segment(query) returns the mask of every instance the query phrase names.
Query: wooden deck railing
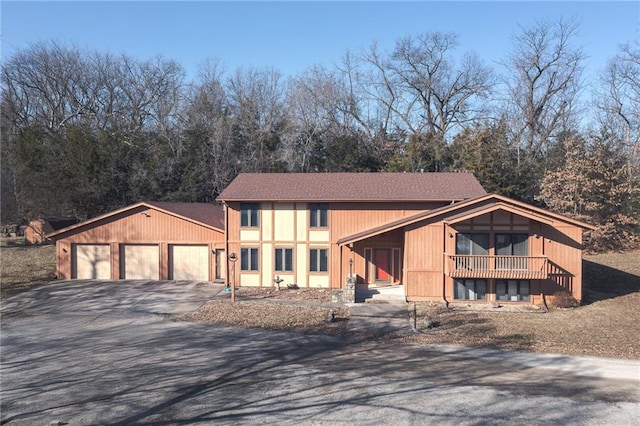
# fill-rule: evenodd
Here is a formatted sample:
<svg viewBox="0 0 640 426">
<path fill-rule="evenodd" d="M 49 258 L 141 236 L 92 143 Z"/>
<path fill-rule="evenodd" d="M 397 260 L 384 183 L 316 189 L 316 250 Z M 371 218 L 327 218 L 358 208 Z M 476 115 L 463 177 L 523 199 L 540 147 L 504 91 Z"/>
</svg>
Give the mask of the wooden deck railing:
<svg viewBox="0 0 640 426">
<path fill-rule="evenodd" d="M 453 278 L 506 279 L 546 279 L 548 274 L 547 268 L 548 264 L 548 258 L 544 256 L 507 256 L 501 255 L 497 256 L 481 255 L 451 255 L 445 254 L 445 271 L 447 275 Z"/>
</svg>

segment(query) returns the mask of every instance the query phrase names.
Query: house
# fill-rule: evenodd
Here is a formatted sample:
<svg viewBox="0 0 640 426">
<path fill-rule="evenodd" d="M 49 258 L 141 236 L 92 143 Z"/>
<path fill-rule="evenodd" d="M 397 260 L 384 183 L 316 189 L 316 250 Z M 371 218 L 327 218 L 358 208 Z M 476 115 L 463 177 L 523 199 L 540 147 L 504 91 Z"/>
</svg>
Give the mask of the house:
<svg viewBox="0 0 640 426">
<path fill-rule="evenodd" d="M 126 279 L 223 281 L 226 274 L 226 256 L 224 252 L 224 212 L 221 205 L 203 203 L 140 202 L 83 222 L 50 233 L 46 236 L 56 243 L 56 269 L 58 279 Z"/>
<path fill-rule="evenodd" d="M 225 207 L 225 249 L 230 256 L 227 279 L 235 285 L 272 287 L 275 281 L 305 287 L 343 288 L 348 276 L 353 276 L 360 285 L 403 285 L 407 301 L 523 302 L 536 304 L 544 302 L 561 290 L 569 291 L 579 301 L 582 297 L 582 233 L 593 226 L 530 205 L 486 192 L 471 173 L 375 173 L 269 174 L 239 174 L 218 197 Z"/>
<path fill-rule="evenodd" d="M 51 242 L 44 236 L 66 227 L 76 224 L 78 220 L 74 218 L 60 217 L 44 217 L 30 220 L 25 229 L 24 233 L 25 243 L 29 245 L 48 243 Z"/>
</svg>

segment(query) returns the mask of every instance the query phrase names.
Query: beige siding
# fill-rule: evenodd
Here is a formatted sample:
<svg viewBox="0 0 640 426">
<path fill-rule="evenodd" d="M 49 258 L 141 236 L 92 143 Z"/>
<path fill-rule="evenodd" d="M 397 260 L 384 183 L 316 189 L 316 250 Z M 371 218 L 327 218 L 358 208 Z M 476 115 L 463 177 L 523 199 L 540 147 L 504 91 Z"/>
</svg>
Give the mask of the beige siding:
<svg viewBox="0 0 640 426">
<path fill-rule="evenodd" d="M 329 276 L 327 275 L 310 275 L 309 278 L 309 287 L 321 288 L 325 288 L 329 287 Z"/>
<path fill-rule="evenodd" d="M 261 208 L 261 218 L 260 223 L 262 239 L 268 241 L 273 239 L 274 232 L 273 213 L 269 207 L 273 203 L 262 203 Z"/>
<path fill-rule="evenodd" d="M 274 241 L 293 241 L 295 238 L 295 233 L 296 229 L 295 224 L 295 212 L 293 203 L 275 203 L 274 208 Z"/>
<path fill-rule="evenodd" d="M 330 240 L 330 235 L 328 230 L 317 231 L 315 230 L 310 230 L 309 233 L 309 241 L 312 242 L 329 242 Z"/>
<path fill-rule="evenodd" d="M 297 278 L 296 283 L 301 287 L 307 287 L 309 284 L 307 279 L 308 273 L 308 249 L 306 244 L 297 244 L 295 253 L 296 274 Z"/>
<path fill-rule="evenodd" d="M 296 203 L 296 240 L 300 241 L 304 241 L 306 239 L 306 235 L 309 222 L 308 212 L 306 203 Z"/>
<path fill-rule="evenodd" d="M 240 232 L 240 240 L 246 242 L 251 242 L 260 241 L 260 230 L 258 229 L 241 229 Z"/>
</svg>

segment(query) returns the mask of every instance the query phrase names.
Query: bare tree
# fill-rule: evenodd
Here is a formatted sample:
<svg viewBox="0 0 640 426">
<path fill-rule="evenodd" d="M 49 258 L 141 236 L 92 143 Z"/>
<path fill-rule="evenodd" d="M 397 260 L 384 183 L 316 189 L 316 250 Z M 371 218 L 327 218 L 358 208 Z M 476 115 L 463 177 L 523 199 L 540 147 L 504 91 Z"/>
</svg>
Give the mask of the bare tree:
<svg viewBox="0 0 640 426">
<path fill-rule="evenodd" d="M 280 73 L 272 69 L 259 70 L 255 69 L 243 70 L 239 68 L 226 84 L 229 100 L 229 107 L 233 118 L 236 149 L 242 154 L 243 165 L 245 171 L 261 171 L 273 164 L 272 157 L 279 144 L 279 130 L 282 126 L 285 92 Z"/>
<path fill-rule="evenodd" d="M 574 22 L 561 19 L 555 23 L 539 22 L 530 27 L 521 27 L 521 32 L 513 37 L 513 50 L 505 64 L 508 76 L 508 96 L 507 115 L 510 119 L 514 139 L 524 151 L 525 156 L 532 160 L 538 159 L 545 153 L 548 143 L 562 131 L 570 127 L 576 107 L 577 96 L 581 83 L 582 63 L 584 56 L 582 49 L 571 44 L 578 31 L 578 25 Z M 523 157 L 519 155 L 518 161 L 522 163 Z"/>
<path fill-rule="evenodd" d="M 636 43 L 635 45 L 629 44 L 622 45 L 618 53 L 610 60 L 600 78 L 601 87 L 594 97 L 594 103 L 598 112 L 596 119 L 597 125 L 606 131 L 618 136 L 624 145 L 622 149 L 629 159 L 631 166 L 630 170 L 634 171 L 637 177 L 640 173 L 640 46 Z"/>
<path fill-rule="evenodd" d="M 447 137 L 453 128 L 462 127 L 469 123 L 485 117 L 486 113 L 484 107 L 493 87 L 493 73 L 473 52 L 462 56 L 461 61 L 456 61 L 454 52 L 458 45 L 457 36 L 451 33 L 427 32 L 414 37 L 408 36 L 398 40 L 391 55 L 382 54 L 374 44 L 364 58 L 373 67 L 369 80 L 370 94 L 375 97 L 386 112 L 385 123 L 392 121 L 388 117 L 393 114 L 406 128 L 408 132 L 415 134 L 432 134 Z"/>
</svg>

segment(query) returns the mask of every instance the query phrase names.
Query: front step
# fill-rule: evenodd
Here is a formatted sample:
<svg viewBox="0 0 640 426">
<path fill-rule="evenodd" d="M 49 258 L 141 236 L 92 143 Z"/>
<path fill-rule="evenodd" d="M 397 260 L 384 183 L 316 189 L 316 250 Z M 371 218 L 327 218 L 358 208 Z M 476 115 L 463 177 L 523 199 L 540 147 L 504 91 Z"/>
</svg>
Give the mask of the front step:
<svg viewBox="0 0 640 426">
<path fill-rule="evenodd" d="M 363 287 L 357 286 L 355 298 L 356 298 L 356 303 L 363 303 L 361 302 L 370 303 L 405 303 L 406 299 L 403 285 L 393 285 L 391 286 L 372 287 L 374 286 Z"/>
</svg>

